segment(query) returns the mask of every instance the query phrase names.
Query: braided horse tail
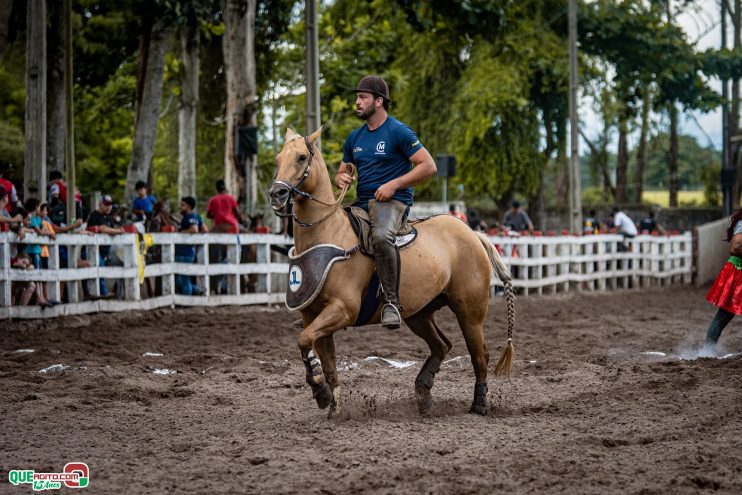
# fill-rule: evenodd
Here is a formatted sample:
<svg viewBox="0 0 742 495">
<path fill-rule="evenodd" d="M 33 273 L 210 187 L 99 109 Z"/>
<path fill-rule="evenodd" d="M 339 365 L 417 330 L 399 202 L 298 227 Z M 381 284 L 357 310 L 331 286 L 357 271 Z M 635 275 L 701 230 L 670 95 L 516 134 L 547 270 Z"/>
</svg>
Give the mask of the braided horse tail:
<svg viewBox="0 0 742 495">
<path fill-rule="evenodd" d="M 475 232 L 486 251 L 491 264 L 500 279 L 504 283 L 505 298 L 507 306 L 508 327 L 507 332 L 508 341 L 506 346 L 499 358 L 495 366 L 495 375 L 498 376 L 504 375 L 508 376 L 515 356 L 515 351 L 512 343 L 512 339 L 515 322 L 515 298 L 511 280 L 511 276 L 507 268 L 504 264 L 497 251 L 487 237 L 483 234 L 479 232 Z"/>
</svg>

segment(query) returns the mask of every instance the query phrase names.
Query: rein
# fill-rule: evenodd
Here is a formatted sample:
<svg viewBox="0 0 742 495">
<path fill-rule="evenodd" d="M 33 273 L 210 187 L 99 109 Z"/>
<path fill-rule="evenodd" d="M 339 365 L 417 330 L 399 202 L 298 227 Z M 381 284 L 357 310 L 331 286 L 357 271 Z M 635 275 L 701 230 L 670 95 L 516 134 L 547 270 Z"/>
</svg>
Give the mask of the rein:
<svg viewBox="0 0 742 495">
<path fill-rule="evenodd" d="M 307 136 L 304 136 L 304 140 L 310 155 L 307 162 L 307 165 L 302 177 L 297 184 L 292 185 L 284 181 L 276 180 L 273 184 L 280 184 L 288 188 L 290 192 L 290 196 L 285 206 L 279 210 L 274 209 L 274 212 L 281 217 L 286 217 L 290 216 L 302 227 L 308 228 L 318 224 L 330 217 L 334 212 L 337 207 L 341 204 L 348 189 L 349 185 L 345 185 L 339 192 L 338 196 L 333 203 L 327 203 L 314 197 L 309 193 L 301 190 L 300 187 L 309 175 L 312 162 L 315 155 L 314 150 L 314 146 L 309 140 Z M 332 208 L 325 216 L 311 223 L 302 221 L 292 210 L 290 214 L 284 211 L 290 206 L 294 204 L 294 199 L 297 194 L 302 197 Z"/>
</svg>

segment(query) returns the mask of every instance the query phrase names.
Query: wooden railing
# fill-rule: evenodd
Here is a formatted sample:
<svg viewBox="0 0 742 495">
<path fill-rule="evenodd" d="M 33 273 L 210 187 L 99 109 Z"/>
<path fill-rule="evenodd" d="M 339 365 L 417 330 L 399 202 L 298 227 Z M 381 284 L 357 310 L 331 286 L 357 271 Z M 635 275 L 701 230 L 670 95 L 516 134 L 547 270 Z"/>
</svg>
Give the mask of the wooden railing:
<svg viewBox="0 0 742 495">
<path fill-rule="evenodd" d="M 30 234 L 22 241 L 13 233 L 0 233 L 0 318 L 40 318 L 105 311 L 147 310 L 171 306 L 206 306 L 256 304 L 280 304 L 284 302 L 288 266 L 286 257 L 271 252 L 270 245 L 291 245 L 292 238 L 266 234 L 195 234 L 161 233 L 151 235 L 152 248 L 160 251 L 158 262 L 146 264 L 140 255 L 142 249 L 138 234 L 106 235 L 59 234 L 55 240 Z M 501 251 L 503 259 L 512 271 L 514 287 L 523 295 L 573 291 L 630 288 L 689 283 L 692 272 L 692 239 L 690 233 L 668 237 L 642 236 L 625 240 L 619 235 L 536 237 L 531 236 L 513 237 L 491 236 L 491 240 Z M 61 299 L 63 282 L 67 287 L 68 303 L 49 308 L 11 305 L 13 284 L 29 281 L 46 284 L 51 299 Z M 49 249 L 48 270 L 19 270 L 11 267 L 11 257 L 22 244 L 46 244 Z M 208 289 L 204 295 L 188 296 L 176 294 L 175 274 L 194 277 L 197 285 Z M 196 263 L 175 263 L 175 246 L 179 244 L 198 245 Z M 98 266 L 100 247 L 110 245 L 121 266 Z M 100 278 L 107 279 L 112 293 L 114 283 L 118 284 L 117 298 L 98 300 Z M 68 268 L 60 268 L 59 249 L 62 245 L 68 250 Z M 209 259 L 210 246 L 219 246 L 221 253 L 218 259 Z M 156 290 L 152 295 L 143 290 L 142 275 Z M 94 266 L 78 269 L 77 260 L 83 256 Z M 82 283 L 87 285 L 88 301 L 83 298 Z M 502 283 L 494 279 L 493 290 Z M 249 292 L 244 289 L 250 276 Z M 215 286 L 225 289 L 219 294 Z"/>
</svg>

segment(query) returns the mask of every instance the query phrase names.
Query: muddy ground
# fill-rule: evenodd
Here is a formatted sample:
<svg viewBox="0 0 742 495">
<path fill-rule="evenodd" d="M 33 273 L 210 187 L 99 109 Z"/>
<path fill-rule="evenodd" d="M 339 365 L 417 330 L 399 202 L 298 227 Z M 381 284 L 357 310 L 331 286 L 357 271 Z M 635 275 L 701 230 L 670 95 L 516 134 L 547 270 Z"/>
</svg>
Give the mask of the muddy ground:
<svg viewBox="0 0 742 495">
<path fill-rule="evenodd" d="M 408 330 L 388 331 L 376 326 L 344 331 L 335 336 L 344 388 L 342 414 L 330 421 L 312 402 L 290 322 L 296 317 L 281 308 L 272 310 L 244 307 L 164 310 L 61 318 L 53 321 L 3 321 L 0 336 L 0 493 L 30 493 L 32 487 L 8 484 L 8 469 L 59 471 L 66 462 L 81 461 L 90 465 L 90 486 L 79 493 L 226 493 L 700 493 L 742 493 L 742 355 L 681 360 L 680 355 L 693 358 L 715 309 L 703 301 L 704 290 L 687 288 L 598 294 L 518 298 L 517 355 L 510 381 L 490 379 L 490 409 L 487 418 L 466 414 L 472 398 L 473 372 L 452 313 L 442 310 L 437 321 L 455 344 L 435 381 L 433 414 L 422 419 L 415 408 L 413 382 L 428 348 Z M 498 298 L 491 307 L 486 332 L 493 363 L 505 340 L 504 300 Z M 734 320 L 723 334 L 720 355 L 742 352 L 742 321 Z M 39 372 L 55 363 L 69 367 L 63 371 Z M 399 368 L 369 356 L 382 357 L 399 366 L 414 360 L 411 367 Z M 171 375 L 153 374 L 155 368 L 176 371 Z"/>
</svg>

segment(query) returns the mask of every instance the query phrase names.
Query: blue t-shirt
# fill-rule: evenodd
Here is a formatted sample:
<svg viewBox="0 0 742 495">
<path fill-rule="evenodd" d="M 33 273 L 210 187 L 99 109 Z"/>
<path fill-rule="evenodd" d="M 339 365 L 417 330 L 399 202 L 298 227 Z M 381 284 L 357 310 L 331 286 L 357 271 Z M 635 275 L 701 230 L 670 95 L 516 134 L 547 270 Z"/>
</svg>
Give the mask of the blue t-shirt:
<svg viewBox="0 0 742 495">
<path fill-rule="evenodd" d="M 353 131 L 346 140 L 344 147 L 343 162 L 354 164 L 357 169 L 358 177 L 356 205 L 367 209 L 369 200 L 374 198 L 374 194 L 379 187 L 388 182 L 404 175 L 411 170 L 410 157 L 423 147 L 413 130 L 405 124 L 389 115 L 382 125 L 373 131 L 369 131 L 367 123 Z M 412 205 L 413 199 L 412 187 L 398 190 L 392 198 L 408 205 Z"/>
<path fill-rule="evenodd" d="M 143 198 L 138 197 L 133 201 L 132 210 L 137 210 L 144 211 L 148 215 L 152 213 L 153 207 L 157 202 L 156 197 L 150 194 Z"/>
<path fill-rule="evenodd" d="M 203 225 L 201 218 L 195 212 L 191 212 L 183 216 L 180 225 L 180 231 L 186 231 L 196 224 L 199 228 Z M 186 256 L 194 258 L 196 257 L 196 245 L 176 245 L 175 250 L 175 256 Z"/>
<path fill-rule="evenodd" d="M 25 244 L 23 250 L 23 252 L 31 254 L 41 254 L 41 245 L 37 244 Z M 36 215 L 30 217 L 29 228 L 33 228 L 35 227 L 41 229 L 43 228 L 42 219 Z"/>
</svg>

